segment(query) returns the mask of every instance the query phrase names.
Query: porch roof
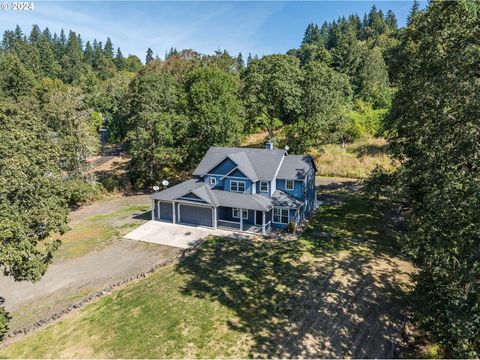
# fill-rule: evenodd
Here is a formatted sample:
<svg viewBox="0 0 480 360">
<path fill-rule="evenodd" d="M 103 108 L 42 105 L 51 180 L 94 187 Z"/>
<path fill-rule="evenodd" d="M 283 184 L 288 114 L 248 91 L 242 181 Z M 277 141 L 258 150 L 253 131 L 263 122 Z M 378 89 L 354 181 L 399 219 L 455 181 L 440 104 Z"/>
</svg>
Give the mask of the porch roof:
<svg viewBox="0 0 480 360">
<path fill-rule="evenodd" d="M 278 207 L 298 208 L 302 206 L 303 204 L 304 203 L 298 200 L 286 193 L 280 190 L 276 190 L 271 198 L 272 204 L 273 206 Z"/>
<path fill-rule="evenodd" d="M 271 200 L 264 196 L 256 194 L 250 194 L 230 192 L 225 191 L 221 190 L 211 190 L 218 202 L 218 206 L 231 207 L 235 207 L 245 209 L 263 211 L 269 211 L 272 207 Z"/>
<path fill-rule="evenodd" d="M 176 200 L 190 193 L 194 194 L 207 204 L 214 206 L 236 207 L 246 209 L 263 211 L 267 211 L 271 209 L 272 205 L 271 199 L 261 195 L 230 192 L 219 190 L 213 190 L 201 180 L 195 179 L 190 179 L 167 189 L 163 191 L 152 194 L 152 199 L 170 201 Z"/>
</svg>

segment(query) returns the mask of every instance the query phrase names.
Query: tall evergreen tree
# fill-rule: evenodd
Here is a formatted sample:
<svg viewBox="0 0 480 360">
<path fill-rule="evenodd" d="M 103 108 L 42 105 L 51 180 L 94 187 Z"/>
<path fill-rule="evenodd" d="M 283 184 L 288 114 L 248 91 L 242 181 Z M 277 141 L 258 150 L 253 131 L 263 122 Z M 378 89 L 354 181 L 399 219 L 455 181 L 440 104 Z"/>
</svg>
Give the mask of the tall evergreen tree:
<svg viewBox="0 0 480 360">
<path fill-rule="evenodd" d="M 311 44 L 318 44 L 321 40 L 320 31 L 317 25 L 313 23 L 310 23 L 307 27 L 305 31 L 304 36 L 302 41 L 302 45 Z"/>
<path fill-rule="evenodd" d="M 52 36 L 50 31 L 48 27 L 46 27 L 42 33 L 42 35 L 47 41 L 51 46 L 52 40 Z"/>
<path fill-rule="evenodd" d="M 42 35 L 40 28 L 39 29 L 38 25 L 33 25 L 32 29 L 29 36 L 29 43 L 35 46 L 38 46 L 38 43 Z"/>
<path fill-rule="evenodd" d="M 153 51 L 151 48 L 148 48 L 147 50 L 145 63 L 147 64 L 153 61 L 154 60 Z"/>
<path fill-rule="evenodd" d="M 251 53 L 249 53 L 247 59 L 246 65 L 248 66 L 252 61 L 252 57 Z"/>
<path fill-rule="evenodd" d="M 85 61 L 90 65 L 93 66 L 94 60 L 95 55 L 91 44 L 90 41 L 87 41 L 85 45 L 84 56 Z"/>
<path fill-rule="evenodd" d="M 393 31 L 397 30 L 398 24 L 397 19 L 395 14 L 392 10 L 388 10 L 385 17 L 385 22 L 389 30 Z"/>
<path fill-rule="evenodd" d="M 410 26 L 421 10 L 420 6 L 420 2 L 418 0 L 414 0 L 412 5 L 408 16 L 407 17 L 407 26 Z"/>
<path fill-rule="evenodd" d="M 53 52 L 51 44 L 46 36 L 42 36 L 39 41 L 37 46 L 39 55 L 40 64 L 42 75 L 47 77 L 54 78 L 58 76 L 60 69 L 60 67 L 55 57 L 54 50 Z"/>
<path fill-rule="evenodd" d="M 238 67 L 240 70 L 244 68 L 245 66 L 245 64 L 242 53 L 240 51 L 236 58 L 236 60 Z"/>
<path fill-rule="evenodd" d="M 120 47 L 118 47 L 116 53 L 114 62 L 118 70 L 123 70 L 125 67 L 125 59 L 121 51 Z"/>
<path fill-rule="evenodd" d="M 65 49 L 65 53 L 61 60 L 62 72 L 62 78 L 65 82 L 70 83 L 77 82 L 80 78 L 84 71 L 83 54 L 80 44 L 78 42 L 78 38 L 74 32 L 70 31 L 67 43 Z"/>
<path fill-rule="evenodd" d="M 35 84 L 34 75 L 28 70 L 24 66 L 15 53 L 11 52 L 0 57 L 0 91 L 3 95 L 17 100 L 23 97 L 33 95 L 33 91 Z"/>
<path fill-rule="evenodd" d="M 108 37 L 104 47 L 103 52 L 107 58 L 112 59 L 113 59 L 114 53 L 113 48 L 113 44 L 110 38 L 111 37 Z"/>
</svg>

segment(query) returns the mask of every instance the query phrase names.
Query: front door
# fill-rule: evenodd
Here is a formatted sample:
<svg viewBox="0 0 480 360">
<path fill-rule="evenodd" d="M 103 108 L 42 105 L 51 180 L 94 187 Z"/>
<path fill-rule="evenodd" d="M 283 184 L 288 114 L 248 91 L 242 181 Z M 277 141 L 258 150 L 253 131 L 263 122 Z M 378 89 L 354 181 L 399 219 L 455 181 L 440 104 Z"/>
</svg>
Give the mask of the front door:
<svg viewBox="0 0 480 360">
<path fill-rule="evenodd" d="M 255 224 L 258 225 L 262 225 L 263 219 L 263 212 L 261 211 L 256 211 Z"/>
</svg>

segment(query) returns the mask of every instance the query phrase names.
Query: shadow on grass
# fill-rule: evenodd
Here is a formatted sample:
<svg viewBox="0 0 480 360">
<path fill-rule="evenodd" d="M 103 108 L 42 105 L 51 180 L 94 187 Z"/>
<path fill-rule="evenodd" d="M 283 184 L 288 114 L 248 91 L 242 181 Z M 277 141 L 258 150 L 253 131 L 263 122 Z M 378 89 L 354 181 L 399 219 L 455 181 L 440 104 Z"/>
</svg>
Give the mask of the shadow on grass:
<svg viewBox="0 0 480 360">
<path fill-rule="evenodd" d="M 133 214 L 132 218 L 138 220 L 144 220 L 146 221 L 151 220 L 152 217 L 151 212 L 149 209 L 148 211 L 142 212 L 137 213 Z"/>
<path fill-rule="evenodd" d="M 369 215 L 364 219 L 358 214 L 349 214 L 348 219 L 342 219 L 345 213 L 330 211 L 320 212 L 300 240 L 287 242 L 246 241 L 216 238 L 203 244 L 194 254 L 184 259 L 176 268 L 180 273 L 189 275 L 189 280 L 182 290 L 184 294 L 218 301 L 236 312 L 241 321 L 228 323 L 229 327 L 237 331 L 249 333 L 253 341 L 249 357 L 374 357 L 387 358 L 395 356 L 401 325 L 400 308 L 406 293 L 395 278 L 404 270 L 398 268 L 398 264 L 377 247 L 372 252 L 353 242 L 334 238 L 324 239 L 316 231 L 326 216 L 329 224 L 338 223 L 339 229 L 352 232 L 357 236 L 375 236 L 378 231 L 373 225 L 354 232 L 350 224 L 366 225 L 370 220 Z"/>
</svg>

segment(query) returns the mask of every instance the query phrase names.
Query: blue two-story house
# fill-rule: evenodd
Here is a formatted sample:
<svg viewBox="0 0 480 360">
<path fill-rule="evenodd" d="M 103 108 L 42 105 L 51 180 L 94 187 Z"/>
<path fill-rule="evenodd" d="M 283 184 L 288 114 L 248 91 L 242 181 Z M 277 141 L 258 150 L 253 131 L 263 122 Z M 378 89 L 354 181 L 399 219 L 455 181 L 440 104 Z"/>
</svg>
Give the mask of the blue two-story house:
<svg viewBox="0 0 480 360">
<path fill-rule="evenodd" d="M 211 147 L 193 173 L 194 178 L 152 195 L 152 220 L 204 226 L 215 228 L 225 228 L 267 234 L 272 228 L 283 228 L 290 222 L 300 224 L 314 209 L 316 202 L 315 178 L 316 166 L 312 157 L 305 155 L 290 155 L 284 150 L 274 149 L 272 144 L 268 143 L 265 149 L 243 148 Z"/>
</svg>

